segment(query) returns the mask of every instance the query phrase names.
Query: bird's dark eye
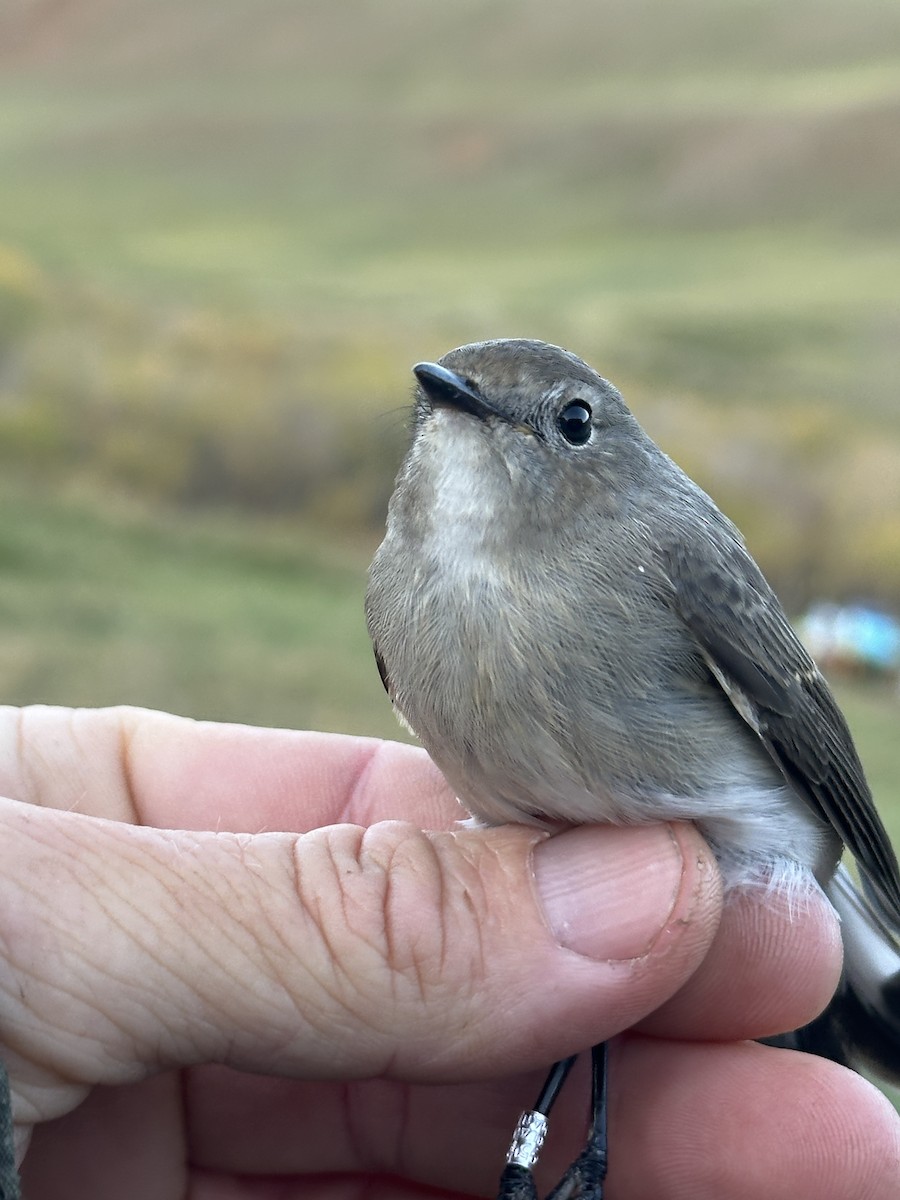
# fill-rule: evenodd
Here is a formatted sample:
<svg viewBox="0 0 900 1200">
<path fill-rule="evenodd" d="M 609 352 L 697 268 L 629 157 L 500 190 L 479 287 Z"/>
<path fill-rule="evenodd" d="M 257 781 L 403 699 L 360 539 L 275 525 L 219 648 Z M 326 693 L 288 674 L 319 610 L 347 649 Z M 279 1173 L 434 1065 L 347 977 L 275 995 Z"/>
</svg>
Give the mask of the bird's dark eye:
<svg viewBox="0 0 900 1200">
<path fill-rule="evenodd" d="M 557 419 L 557 426 L 566 440 L 575 445 L 583 445 L 590 439 L 592 427 L 591 422 L 592 409 L 585 401 L 577 400 L 566 405 L 560 413 Z"/>
</svg>

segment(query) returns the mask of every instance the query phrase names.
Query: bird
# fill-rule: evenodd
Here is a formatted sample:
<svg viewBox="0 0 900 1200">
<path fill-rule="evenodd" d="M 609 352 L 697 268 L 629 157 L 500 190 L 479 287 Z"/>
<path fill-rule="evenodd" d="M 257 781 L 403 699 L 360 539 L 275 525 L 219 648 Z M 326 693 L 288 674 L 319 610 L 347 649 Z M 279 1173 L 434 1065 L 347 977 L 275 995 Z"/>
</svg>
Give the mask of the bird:
<svg viewBox="0 0 900 1200">
<path fill-rule="evenodd" d="M 841 918 L 846 962 L 837 994 L 817 1022 L 774 1040 L 900 1080 L 900 871 L 847 724 L 826 682 L 736 528 L 711 499 L 644 431 L 615 387 L 569 350 L 533 339 L 501 339 L 460 346 L 436 361 L 417 363 L 411 439 L 389 502 L 385 533 L 370 569 L 364 610 L 380 674 L 398 716 L 419 738 L 467 810 L 482 824 L 522 822 L 552 829 L 587 822 L 622 824 L 691 819 L 714 850 L 727 895 L 754 886 L 791 905 L 810 888 L 823 890 Z M 586 1161 L 563 1194 L 601 1196 L 605 1161 L 605 1060 L 595 1047 L 594 1116 Z M 526 1120 L 513 1144 L 528 1143 L 500 1194 L 521 1196 L 543 1131 Z M 569 1064 L 558 1064 L 532 1113 L 544 1119 Z M 841 862 L 845 846 L 858 864 L 859 887 Z"/>
</svg>

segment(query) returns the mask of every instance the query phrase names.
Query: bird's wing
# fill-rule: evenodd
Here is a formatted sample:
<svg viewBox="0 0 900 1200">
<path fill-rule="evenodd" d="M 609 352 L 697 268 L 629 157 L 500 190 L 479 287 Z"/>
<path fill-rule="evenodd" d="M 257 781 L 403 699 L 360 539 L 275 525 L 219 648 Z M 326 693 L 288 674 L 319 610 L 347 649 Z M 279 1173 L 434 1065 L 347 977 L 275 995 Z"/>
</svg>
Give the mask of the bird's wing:
<svg viewBox="0 0 900 1200">
<path fill-rule="evenodd" d="M 385 691 L 392 703 L 394 699 L 394 691 L 389 677 L 384 659 L 377 646 L 373 640 L 373 648 L 374 656 L 379 675 Z"/>
<path fill-rule="evenodd" d="M 394 686 L 388 672 L 384 658 L 372 634 L 374 657 L 381 681 L 392 706 L 395 715 L 399 723 L 414 737 L 418 738 L 419 736 L 398 705 Z"/>
<path fill-rule="evenodd" d="M 707 665 L 739 714 L 755 731 L 786 779 L 820 817 L 831 823 L 893 916 L 896 930 L 900 931 L 900 875 L 896 855 L 877 811 L 847 724 L 818 668 L 791 627 L 780 604 L 738 536 L 704 523 L 702 541 L 695 535 L 660 551 L 674 606 L 696 640 Z"/>
</svg>

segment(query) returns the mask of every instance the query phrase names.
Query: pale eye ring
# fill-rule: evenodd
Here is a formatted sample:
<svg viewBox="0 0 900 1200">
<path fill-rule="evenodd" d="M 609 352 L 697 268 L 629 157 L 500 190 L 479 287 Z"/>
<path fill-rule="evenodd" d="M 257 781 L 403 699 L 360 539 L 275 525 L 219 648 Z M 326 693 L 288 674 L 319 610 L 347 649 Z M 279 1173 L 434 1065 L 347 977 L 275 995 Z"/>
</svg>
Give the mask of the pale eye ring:
<svg viewBox="0 0 900 1200">
<path fill-rule="evenodd" d="M 583 445 L 589 440 L 592 432 L 592 426 L 591 422 L 592 412 L 590 405 L 585 401 L 577 399 L 566 404 L 557 417 L 557 426 L 562 435 L 572 445 Z"/>
</svg>

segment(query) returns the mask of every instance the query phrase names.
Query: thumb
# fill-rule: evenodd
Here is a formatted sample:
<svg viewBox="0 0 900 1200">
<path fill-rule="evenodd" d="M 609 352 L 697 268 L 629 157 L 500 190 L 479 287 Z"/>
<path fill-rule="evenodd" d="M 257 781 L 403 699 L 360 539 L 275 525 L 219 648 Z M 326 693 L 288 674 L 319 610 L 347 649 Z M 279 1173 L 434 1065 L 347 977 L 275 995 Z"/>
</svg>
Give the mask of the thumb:
<svg viewBox="0 0 900 1200">
<path fill-rule="evenodd" d="M 240 834 L 158 830 L 2 800 L 0 947 L 4 957 L 5 1055 L 25 1121 L 47 1119 L 73 1108 L 90 1085 L 130 1082 L 158 1069 L 208 1062 L 310 1079 L 383 1076 L 426 1081 L 474 1079 L 529 1067 L 576 1051 L 633 1024 L 673 994 L 700 963 L 714 934 L 719 914 L 719 880 L 708 849 L 689 825 L 638 829 L 580 828 L 552 838 L 520 827 L 427 834 L 403 822 L 330 826 L 304 834 Z"/>
</svg>

